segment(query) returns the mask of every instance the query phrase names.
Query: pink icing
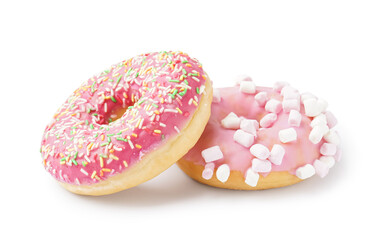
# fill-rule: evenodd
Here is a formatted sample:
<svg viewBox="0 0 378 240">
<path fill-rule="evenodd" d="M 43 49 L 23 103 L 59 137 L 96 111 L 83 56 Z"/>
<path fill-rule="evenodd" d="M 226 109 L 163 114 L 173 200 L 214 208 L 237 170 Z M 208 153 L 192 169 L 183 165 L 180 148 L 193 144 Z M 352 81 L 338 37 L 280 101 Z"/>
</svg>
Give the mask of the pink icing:
<svg viewBox="0 0 378 240">
<path fill-rule="evenodd" d="M 113 66 L 109 69 L 89 79 L 69 97 L 54 116 L 53 121 L 47 126 L 42 140 L 41 153 L 45 167 L 57 180 L 72 184 L 92 184 L 127 170 L 131 166 L 139 162 L 143 155 L 158 148 L 168 139 L 178 134 L 190 119 L 197 107 L 206 78 L 205 74 L 200 63 L 182 52 L 160 52 L 140 55 Z M 125 108 L 123 116 L 112 122 L 115 113 Z"/>
<path fill-rule="evenodd" d="M 187 154 L 184 159 L 192 162 L 195 164 L 205 166 L 205 162 L 201 156 L 201 151 L 218 144 L 225 158 L 214 162 L 216 168 L 224 163 L 229 165 L 230 169 L 240 171 L 244 174 L 251 166 L 251 162 L 254 157 L 250 154 L 250 149 L 243 146 L 234 141 L 233 137 L 236 130 L 228 129 L 221 126 L 221 120 L 227 116 L 231 111 L 240 117 L 251 119 L 255 119 L 260 122 L 263 117 L 269 113 L 265 110 L 264 105 L 259 104 L 255 98 L 255 94 L 247 94 L 240 92 L 239 87 L 218 88 L 221 98 L 220 102 L 212 104 L 211 117 L 201 137 L 197 143 Z M 272 172 L 287 171 L 294 175 L 297 168 L 306 164 L 313 164 L 313 162 L 321 157 L 320 148 L 324 142 L 322 139 L 317 145 L 309 141 L 309 136 L 311 129 L 310 123 L 313 118 L 304 115 L 304 109 L 302 103 L 300 111 L 302 116 L 302 120 L 299 127 L 290 126 L 288 120 L 289 116 L 289 112 L 280 111 L 274 123 L 270 127 L 258 129 L 254 144 L 262 144 L 271 150 L 274 144 L 279 144 L 285 148 L 285 154 L 281 165 L 272 164 Z M 295 129 L 298 137 L 296 141 L 287 143 L 282 143 L 279 138 L 279 130 L 291 128 Z M 268 99 L 276 99 L 282 102 L 283 98 L 279 92 L 271 88 L 261 87 L 257 87 L 256 94 L 267 91 Z M 260 173 L 266 175 L 269 173 Z"/>
</svg>

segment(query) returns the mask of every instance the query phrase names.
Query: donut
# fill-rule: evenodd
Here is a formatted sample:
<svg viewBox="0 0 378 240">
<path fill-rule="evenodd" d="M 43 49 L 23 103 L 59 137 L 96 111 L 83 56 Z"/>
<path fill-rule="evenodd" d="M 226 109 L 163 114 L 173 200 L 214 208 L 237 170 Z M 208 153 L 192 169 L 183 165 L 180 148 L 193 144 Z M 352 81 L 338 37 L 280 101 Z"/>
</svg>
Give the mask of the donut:
<svg viewBox="0 0 378 240">
<path fill-rule="evenodd" d="M 44 167 L 63 187 L 74 193 L 85 195 L 102 195 L 114 193 L 140 184 L 158 175 L 182 157 L 196 142 L 203 131 L 210 116 L 212 93 L 211 82 L 199 61 L 181 52 L 154 52 L 156 53 L 143 54 L 119 63 L 84 82 L 66 101 L 58 110 L 46 128 L 43 137 L 40 150 Z"/>
<path fill-rule="evenodd" d="M 278 82 L 272 87 L 259 87 L 248 77 L 243 77 L 239 86 L 218 89 L 214 89 L 210 119 L 200 139 L 196 144 L 177 164 L 184 172 L 196 181 L 212 186 L 223 188 L 245 190 L 253 190 L 275 188 L 295 184 L 314 175 L 318 175 L 322 178 L 328 174 L 330 168 L 340 159 L 341 151 L 339 146 L 340 138 L 335 128 L 337 121 L 333 114 L 326 110 L 328 103 L 324 100 L 316 97 L 310 93 L 301 94 L 286 82 Z"/>
</svg>

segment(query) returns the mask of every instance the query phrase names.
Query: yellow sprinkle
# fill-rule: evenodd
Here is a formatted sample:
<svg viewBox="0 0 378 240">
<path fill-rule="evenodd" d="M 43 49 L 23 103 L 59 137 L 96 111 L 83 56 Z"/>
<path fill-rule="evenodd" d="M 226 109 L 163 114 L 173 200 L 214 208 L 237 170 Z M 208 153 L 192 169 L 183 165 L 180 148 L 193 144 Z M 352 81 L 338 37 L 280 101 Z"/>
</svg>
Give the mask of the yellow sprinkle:
<svg viewBox="0 0 378 240">
<path fill-rule="evenodd" d="M 193 104 L 196 106 L 198 106 L 197 102 L 193 100 Z"/>
<path fill-rule="evenodd" d="M 112 154 L 109 155 L 110 158 L 115 160 L 119 160 L 119 158 Z"/>
<path fill-rule="evenodd" d="M 95 177 L 97 172 L 95 171 L 94 170 L 91 176 L 92 179 Z"/>
<path fill-rule="evenodd" d="M 161 113 L 157 110 L 155 110 L 154 113 L 158 115 Z"/>
<path fill-rule="evenodd" d="M 87 149 L 90 150 L 91 150 L 92 147 L 94 143 L 92 141 L 89 145 L 88 143 Z"/>
<path fill-rule="evenodd" d="M 105 172 L 111 172 L 111 169 L 105 168 L 103 168 L 102 171 Z"/>
<path fill-rule="evenodd" d="M 182 113 L 182 112 L 177 106 L 176 109 L 181 115 Z"/>
<path fill-rule="evenodd" d="M 127 167 L 128 167 L 128 165 L 126 161 L 123 161 L 124 166 Z"/>
<path fill-rule="evenodd" d="M 102 180 L 97 176 L 98 175 L 94 176 L 97 180 Z"/>
<path fill-rule="evenodd" d="M 128 98 L 128 97 L 125 92 L 123 94 L 124 98 Z"/>
<path fill-rule="evenodd" d="M 105 137 L 105 135 L 101 135 L 101 140 L 103 141 Z"/>
<path fill-rule="evenodd" d="M 104 166 L 104 162 L 102 157 L 100 157 L 100 167 L 103 168 Z"/>
<path fill-rule="evenodd" d="M 141 149 L 143 147 L 141 145 L 137 144 L 135 144 L 135 147 Z"/>
<path fill-rule="evenodd" d="M 66 161 L 61 161 L 60 164 L 62 165 L 66 164 Z"/>
<path fill-rule="evenodd" d="M 160 102 L 163 103 L 165 102 L 163 97 L 162 99 L 161 97 Z"/>
<path fill-rule="evenodd" d="M 185 65 L 188 67 L 192 67 L 192 65 L 188 63 Z"/>
<path fill-rule="evenodd" d="M 138 127 L 142 119 L 140 117 L 136 125 L 135 124 L 135 128 L 139 128 Z"/>
<path fill-rule="evenodd" d="M 161 132 L 162 131 L 157 129 L 153 131 L 155 132 L 154 133 L 160 134 Z"/>
</svg>

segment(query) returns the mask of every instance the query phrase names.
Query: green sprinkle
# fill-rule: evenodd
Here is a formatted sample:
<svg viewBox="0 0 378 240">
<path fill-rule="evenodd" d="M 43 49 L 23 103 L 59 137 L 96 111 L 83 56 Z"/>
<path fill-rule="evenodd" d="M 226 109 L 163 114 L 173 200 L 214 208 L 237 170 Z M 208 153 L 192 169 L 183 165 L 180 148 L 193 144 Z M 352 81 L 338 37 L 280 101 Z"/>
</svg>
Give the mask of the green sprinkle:
<svg viewBox="0 0 378 240">
<path fill-rule="evenodd" d="M 180 92 L 179 94 L 180 96 L 184 96 L 186 93 L 187 92 L 187 88 L 185 88 L 184 91 Z"/>
<path fill-rule="evenodd" d="M 182 63 L 184 64 L 189 62 L 187 60 L 183 60 Z"/>
<path fill-rule="evenodd" d="M 200 94 L 200 90 L 197 86 L 196 90 L 197 94 Z"/>
<path fill-rule="evenodd" d="M 163 140 L 165 139 L 165 135 L 163 133 L 161 136 L 162 141 Z"/>
<path fill-rule="evenodd" d="M 109 79 L 109 82 L 113 82 L 114 80 L 113 79 Z"/>
<path fill-rule="evenodd" d="M 179 89 L 175 89 L 173 93 L 171 94 L 176 95 L 178 91 L 178 90 Z"/>
<path fill-rule="evenodd" d="M 62 162 L 66 160 L 66 157 L 63 158 L 59 160 Z"/>
<path fill-rule="evenodd" d="M 108 138 L 108 143 L 110 143 L 111 142 L 111 138 L 109 136 Z"/>
<path fill-rule="evenodd" d="M 128 140 L 120 137 L 115 138 L 120 141 L 128 142 Z"/>
<path fill-rule="evenodd" d="M 100 157 L 104 158 L 108 158 L 108 156 L 107 155 L 99 154 Z"/>
<path fill-rule="evenodd" d="M 139 75 L 139 72 L 137 72 L 135 76 L 136 79 Z"/>
<path fill-rule="evenodd" d="M 168 94 L 173 100 L 175 97 L 176 96 L 172 94 Z"/>
<path fill-rule="evenodd" d="M 174 82 L 179 83 L 180 81 L 175 79 L 171 79 L 171 80 L 168 81 L 170 82 Z"/>
<path fill-rule="evenodd" d="M 159 107 L 157 104 L 153 103 L 151 105 L 157 108 Z"/>
<path fill-rule="evenodd" d="M 184 83 L 188 85 L 189 85 L 188 81 L 186 80 L 184 80 Z"/>
<path fill-rule="evenodd" d="M 140 101 L 139 100 L 138 105 L 140 105 L 147 99 L 144 99 Z"/>
<path fill-rule="evenodd" d="M 78 151 L 77 151 L 74 156 L 74 161 L 76 159 L 78 155 Z"/>
<path fill-rule="evenodd" d="M 93 129 L 94 129 L 94 128 L 93 124 L 90 124 L 90 128 Z"/>
<path fill-rule="evenodd" d="M 102 147 L 110 144 L 107 142 L 106 142 L 99 145 Z"/>
<path fill-rule="evenodd" d="M 111 100 L 116 103 L 117 102 L 115 98 L 113 97 L 115 96 L 111 96 Z"/>
<path fill-rule="evenodd" d="M 82 165 L 85 167 L 87 164 L 85 161 L 82 161 Z"/>
<path fill-rule="evenodd" d="M 89 125 L 89 121 L 87 120 L 85 121 L 86 125 Z"/>
<path fill-rule="evenodd" d="M 110 117 L 108 120 L 109 124 L 110 123 L 113 121 Z"/>
<path fill-rule="evenodd" d="M 163 68 L 164 68 L 167 63 L 165 63 L 160 67 Z"/>
<path fill-rule="evenodd" d="M 108 137 L 111 137 L 115 135 L 116 134 L 107 134 Z"/>
<path fill-rule="evenodd" d="M 185 76 L 187 73 L 187 72 L 183 67 L 182 71 Z"/>
<path fill-rule="evenodd" d="M 121 130 L 118 134 L 117 132 L 117 135 L 121 135 L 122 133 L 122 132 Z"/>
<path fill-rule="evenodd" d="M 134 108 L 134 106 L 129 106 L 128 109 L 130 109 Z"/>
<path fill-rule="evenodd" d="M 98 114 L 97 113 L 93 113 L 94 116 L 98 116 Z"/>
<path fill-rule="evenodd" d="M 126 77 L 129 75 L 132 69 L 131 67 L 126 74 Z"/>
<path fill-rule="evenodd" d="M 78 164 L 76 160 L 74 159 L 72 159 L 72 161 L 77 167 Z"/>
<path fill-rule="evenodd" d="M 91 91 L 93 94 L 95 90 L 94 89 L 95 81 L 93 81 L 93 84 L 91 86 Z"/>
<path fill-rule="evenodd" d="M 116 83 L 118 84 L 120 81 L 122 77 L 122 76 L 121 74 L 118 78 Z"/>
</svg>

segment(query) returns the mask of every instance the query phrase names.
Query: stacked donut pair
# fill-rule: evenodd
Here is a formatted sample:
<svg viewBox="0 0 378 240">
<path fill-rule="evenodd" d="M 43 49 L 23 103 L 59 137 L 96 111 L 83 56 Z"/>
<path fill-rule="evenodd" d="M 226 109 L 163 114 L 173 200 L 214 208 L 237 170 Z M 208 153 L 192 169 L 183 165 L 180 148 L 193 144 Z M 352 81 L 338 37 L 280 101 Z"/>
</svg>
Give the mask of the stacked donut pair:
<svg viewBox="0 0 378 240">
<path fill-rule="evenodd" d="M 309 93 L 301 94 L 287 83 L 279 82 L 272 88 L 257 87 L 249 77 L 241 76 L 238 86 L 213 90 L 209 78 L 199 61 L 181 52 L 157 52 L 137 56 L 117 64 L 84 82 L 57 111 L 52 121 L 46 128 L 42 140 L 41 153 L 45 169 L 64 187 L 74 193 L 88 195 L 104 195 L 120 191 L 140 184 L 156 176 L 175 163 L 186 173 L 197 181 L 217 187 L 237 189 L 263 189 L 290 185 L 316 174 L 323 178 L 340 157 L 339 136 L 333 128 L 336 124 L 336 119 L 330 112 L 326 111 L 327 103 Z"/>
</svg>

